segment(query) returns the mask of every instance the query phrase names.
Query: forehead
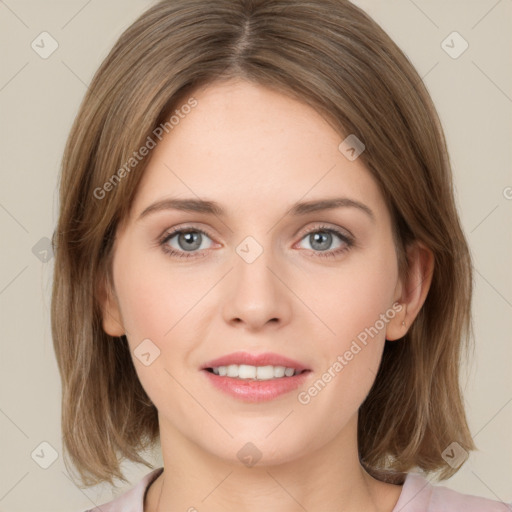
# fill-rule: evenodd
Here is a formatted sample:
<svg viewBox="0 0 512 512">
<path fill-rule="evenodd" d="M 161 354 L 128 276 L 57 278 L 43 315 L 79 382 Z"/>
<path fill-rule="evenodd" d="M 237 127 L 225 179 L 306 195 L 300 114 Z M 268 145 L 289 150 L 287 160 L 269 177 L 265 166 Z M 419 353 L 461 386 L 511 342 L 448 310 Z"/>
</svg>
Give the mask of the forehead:
<svg viewBox="0 0 512 512">
<path fill-rule="evenodd" d="M 322 198 L 343 196 L 370 205 L 376 213 L 386 208 L 378 186 L 361 159 L 349 160 L 338 148 L 344 137 L 335 131 L 327 121 L 310 106 L 266 87 L 240 80 L 211 84 L 195 91 L 176 106 L 178 122 L 165 133 L 152 151 L 149 162 L 138 188 L 131 215 L 136 218 L 150 202 L 160 200 L 167 196 L 181 197 L 211 198 L 225 206 L 226 213 L 250 214 L 274 211 L 282 213 L 284 207 L 298 202 Z M 180 110 L 180 105 L 185 105 L 192 96 L 196 103 L 194 107 Z"/>
</svg>

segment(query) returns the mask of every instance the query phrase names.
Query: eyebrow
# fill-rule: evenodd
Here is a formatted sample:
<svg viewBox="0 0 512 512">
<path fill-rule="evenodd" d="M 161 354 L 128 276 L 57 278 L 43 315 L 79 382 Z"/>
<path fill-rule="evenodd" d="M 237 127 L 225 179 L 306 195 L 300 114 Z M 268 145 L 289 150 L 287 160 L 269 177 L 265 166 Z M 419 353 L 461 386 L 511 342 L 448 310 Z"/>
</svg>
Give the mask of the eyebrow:
<svg viewBox="0 0 512 512">
<path fill-rule="evenodd" d="M 214 201 L 190 198 L 166 198 L 150 205 L 144 209 L 138 217 L 137 221 L 142 219 L 150 214 L 161 211 L 171 209 L 182 211 L 216 215 L 220 217 L 225 216 L 226 212 L 219 204 Z M 295 203 L 290 207 L 289 214 L 293 216 L 299 216 L 306 215 L 313 212 L 329 210 L 344 207 L 351 207 L 356 208 L 365 213 L 375 222 L 375 214 L 368 206 L 356 200 L 344 197 L 339 198 L 329 198 Z"/>
</svg>

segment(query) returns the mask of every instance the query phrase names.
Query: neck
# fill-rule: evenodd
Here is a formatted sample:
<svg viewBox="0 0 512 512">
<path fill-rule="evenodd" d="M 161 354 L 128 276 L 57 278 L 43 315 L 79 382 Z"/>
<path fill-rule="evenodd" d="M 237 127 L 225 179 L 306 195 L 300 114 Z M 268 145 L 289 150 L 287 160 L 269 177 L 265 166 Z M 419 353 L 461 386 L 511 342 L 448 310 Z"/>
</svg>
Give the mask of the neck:
<svg viewBox="0 0 512 512">
<path fill-rule="evenodd" d="M 147 491 L 144 512 L 162 512 L 168 510 L 200 510 L 207 507 L 210 512 L 224 512 L 232 510 L 239 512 L 262 510 L 270 512 L 294 512 L 306 510 L 310 512 L 354 512 L 362 510 L 369 512 L 392 512 L 401 491 L 401 486 L 383 483 L 370 476 L 360 465 L 357 449 L 357 416 L 338 436 L 315 450 L 305 446 L 304 452 L 292 460 L 263 462 L 264 454 L 257 465 L 247 467 L 239 461 L 220 458 L 206 451 L 173 429 L 165 427 L 160 419 L 162 451 L 165 470 Z"/>
</svg>

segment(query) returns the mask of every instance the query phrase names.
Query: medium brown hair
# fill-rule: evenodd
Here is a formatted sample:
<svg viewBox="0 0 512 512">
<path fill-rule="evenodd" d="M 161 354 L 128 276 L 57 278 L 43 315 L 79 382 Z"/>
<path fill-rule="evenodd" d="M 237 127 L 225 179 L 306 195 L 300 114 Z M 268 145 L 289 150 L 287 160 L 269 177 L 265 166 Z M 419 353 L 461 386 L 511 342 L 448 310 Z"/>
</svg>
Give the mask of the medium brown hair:
<svg viewBox="0 0 512 512">
<path fill-rule="evenodd" d="M 353 133 L 366 145 L 360 157 L 378 184 L 391 214 L 400 275 L 407 275 L 406 247 L 419 240 L 434 253 L 435 263 L 430 290 L 420 312 L 403 339 L 385 344 L 382 362 L 374 384 L 359 411 L 358 440 L 361 464 L 372 474 L 385 481 L 417 467 L 446 479 L 457 471 L 444 461 L 441 454 L 454 440 L 467 450 L 476 449 L 468 429 L 459 381 L 461 355 L 471 338 L 472 267 L 468 247 L 459 221 L 453 193 L 451 169 L 443 131 L 428 91 L 410 61 L 376 22 L 347 0 L 163 0 L 146 11 L 122 34 L 94 76 L 73 125 L 64 151 L 60 184 L 60 215 L 53 237 L 55 264 L 51 315 L 53 340 L 62 383 L 62 430 L 64 447 L 86 486 L 117 478 L 127 482 L 120 469 L 120 457 L 151 467 L 139 454 L 159 441 L 158 412 L 138 380 L 125 335 L 117 339 L 103 332 L 98 283 L 111 283 L 112 246 L 117 228 L 126 218 L 149 156 L 142 158 L 114 184 L 112 178 L 196 87 L 237 77 L 278 91 L 313 106 L 340 133 L 340 140 Z"/>
</svg>

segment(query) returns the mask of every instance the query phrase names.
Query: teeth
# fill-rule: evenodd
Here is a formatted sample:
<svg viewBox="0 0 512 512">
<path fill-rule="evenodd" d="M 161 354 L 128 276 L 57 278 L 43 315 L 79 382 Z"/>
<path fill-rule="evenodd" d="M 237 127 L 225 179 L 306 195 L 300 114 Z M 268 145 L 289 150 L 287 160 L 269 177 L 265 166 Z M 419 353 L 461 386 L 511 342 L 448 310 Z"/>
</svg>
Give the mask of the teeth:
<svg viewBox="0 0 512 512">
<path fill-rule="evenodd" d="M 233 364 L 231 365 L 223 366 L 212 368 L 214 374 L 221 376 L 226 376 L 234 378 L 246 379 L 267 380 L 284 377 L 290 377 L 299 373 L 293 368 L 287 368 L 283 366 L 273 366 L 269 365 L 265 366 L 237 365 Z"/>
</svg>

